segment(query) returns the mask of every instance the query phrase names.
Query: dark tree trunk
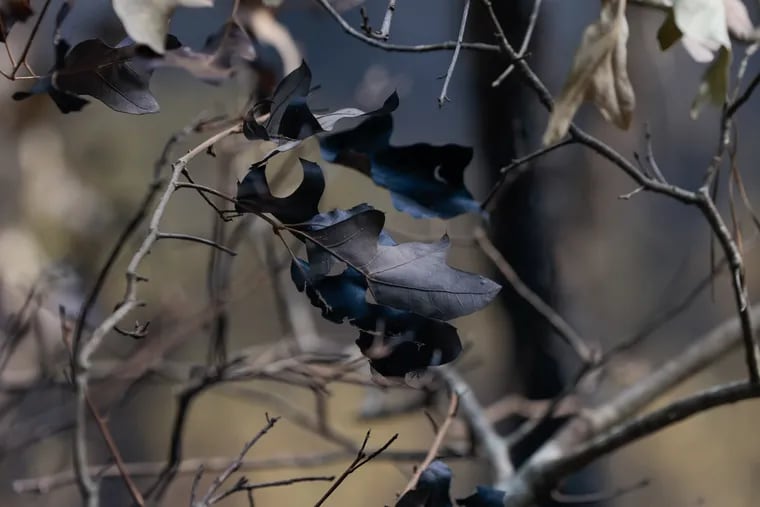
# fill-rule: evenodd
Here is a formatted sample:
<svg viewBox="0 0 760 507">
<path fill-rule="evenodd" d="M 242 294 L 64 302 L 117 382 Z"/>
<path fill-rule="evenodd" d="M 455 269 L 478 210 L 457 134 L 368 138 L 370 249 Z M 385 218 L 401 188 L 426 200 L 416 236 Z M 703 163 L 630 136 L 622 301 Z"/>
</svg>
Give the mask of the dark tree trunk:
<svg viewBox="0 0 760 507">
<path fill-rule="evenodd" d="M 543 173 L 538 167 L 526 173 L 501 193 L 492 210 L 490 233 L 492 241 L 523 281 L 549 304 L 556 308 L 557 296 L 553 236 L 541 206 L 548 198 Z M 487 54 L 479 56 L 475 88 L 478 97 L 482 147 L 486 163 L 482 179 L 491 187 L 498 177 L 500 168 L 538 146 L 540 127 L 534 120 L 539 104 L 516 71 L 497 88 L 492 87 L 493 80 L 503 72 L 507 65 L 503 56 Z M 506 338 L 512 340 L 513 358 L 507 367 L 511 374 L 511 383 L 506 388 L 511 392 L 517 391 L 532 399 L 551 398 L 561 391 L 568 377 L 556 355 L 557 339 L 547 322 L 502 280 L 505 286 L 501 298 L 509 313 L 512 323 L 511 333 L 507 333 Z M 520 47 L 533 1 L 495 2 L 494 6 L 508 38 L 514 47 Z M 512 452 L 514 460 L 518 465 L 534 452 L 564 421 L 554 419 L 539 427 Z M 493 31 L 490 19 L 483 9 L 477 9 L 472 25 L 476 29 L 473 40 L 493 40 Z M 541 59 L 540 25 L 531 45 L 530 59 L 533 64 Z M 568 489 L 579 490 L 588 488 L 593 478 L 586 474 L 566 485 Z M 512 427 L 521 421 L 512 420 Z"/>
</svg>

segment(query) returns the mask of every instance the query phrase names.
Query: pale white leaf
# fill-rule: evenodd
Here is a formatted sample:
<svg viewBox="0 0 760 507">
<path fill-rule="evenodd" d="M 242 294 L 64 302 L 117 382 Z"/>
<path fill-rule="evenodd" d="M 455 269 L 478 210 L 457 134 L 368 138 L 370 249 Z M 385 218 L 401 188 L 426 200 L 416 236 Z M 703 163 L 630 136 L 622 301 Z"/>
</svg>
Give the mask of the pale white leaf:
<svg viewBox="0 0 760 507">
<path fill-rule="evenodd" d="M 755 28 L 751 20 L 745 3 L 741 0 L 724 0 L 725 13 L 728 31 L 732 35 L 739 38 L 751 38 L 755 33 Z"/>
<path fill-rule="evenodd" d="M 727 28 L 726 11 L 723 0 L 675 0 L 673 7 L 675 24 L 684 36 L 702 45 L 706 48 L 715 51 L 720 47 L 730 48 L 731 46 Z"/>
</svg>

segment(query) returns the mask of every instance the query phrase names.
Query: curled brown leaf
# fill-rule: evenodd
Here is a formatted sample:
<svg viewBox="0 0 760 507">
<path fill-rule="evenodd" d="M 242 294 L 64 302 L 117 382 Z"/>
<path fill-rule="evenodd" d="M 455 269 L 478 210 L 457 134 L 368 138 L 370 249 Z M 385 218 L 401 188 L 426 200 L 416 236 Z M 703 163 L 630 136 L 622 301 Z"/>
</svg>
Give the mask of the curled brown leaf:
<svg viewBox="0 0 760 507">
<path fill-rule="evenodd" d="M 627 71 L 627 52 L 628 26 L 625 14 L 626 0 L 603 0 L 600 19 L 586 28 L 579 48 L 576 53 L 571 71 L 553 109 L 543 140 L 545 145 L 553 144 L 565 136 L 572 120 L 583 101 L 587 100 L 595 104 L 605 119 L 623 129 L 628 128 L 635 105 L 635 95 Z"/>
</svg>

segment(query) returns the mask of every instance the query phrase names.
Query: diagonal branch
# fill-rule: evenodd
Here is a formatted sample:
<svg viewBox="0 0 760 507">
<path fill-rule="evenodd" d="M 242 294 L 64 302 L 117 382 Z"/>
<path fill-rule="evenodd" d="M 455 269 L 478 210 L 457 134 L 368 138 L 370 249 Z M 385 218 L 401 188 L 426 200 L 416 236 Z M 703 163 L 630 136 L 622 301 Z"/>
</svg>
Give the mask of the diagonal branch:
<svg viewBox="0 0 760 507">
<path fill-rule="evenodd" d="M 464 49 L 491 52 L 500 52 L 499 47 L 495 45 L 482 43 L 474 43 L 450 41 L 434 44 L 412 45 L 403 45 L 391 44 L 366 35 L 352 27 L 331 4 L 328 0 L 315 0 L 328 14 L 334 18 L 346 33 L 370 45 L 387 51 L 419 53 L 446 50 L 454 50 L 458 47 Z"/>
</svg>

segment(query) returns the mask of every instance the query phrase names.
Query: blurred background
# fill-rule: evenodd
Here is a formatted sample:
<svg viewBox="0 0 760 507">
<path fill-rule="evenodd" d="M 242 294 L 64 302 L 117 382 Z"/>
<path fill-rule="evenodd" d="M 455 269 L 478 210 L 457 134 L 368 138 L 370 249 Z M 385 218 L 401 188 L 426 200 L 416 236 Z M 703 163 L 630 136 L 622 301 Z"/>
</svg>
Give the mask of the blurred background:
<svg viewBox="0 0 760 507">
<path fill-rule="evenodd" d="M 14 480 L 50 475 L 71 468 L 71 389 L 65 384 L 66 354 L 61 340 L 58 305 L 74 316 L 121 230 L 139 204 L 168 137 L 200 116 L 236 111 L 243 105 L 251 83 L 242 78 L 214 88 L 178 70 L 161 70 L 150 85 L 162 108 L 158 115 L 123 116 L 94 101 L 80 112 L 63 116 L 45 95 L 17 103 L 9 97 L 28 83 L 0 81 L 0 100 L 5 100 L 0 140 L 0 313 L 6 328 L 0 414 L 0 504 L 11 506 L 67 506 L 81 503 L 73 483 L 45 495 L 15 493 Z M 492 239 L 527 283 L 547 298 L 585 338 L 607 349 L 644 327 L 655 315 L 681 301 L 710 270 L 709 228 L 695 209 L 643 192 L 626 201 L 618 198 L 636 187 L 622 172 L 582 148 L 571 146 L 549 154 L 502 196 L 493 218 Z M 468 52 L 462 53 L 443 108 L 436 102 L 452 55 L 448 52 L 411 54 L 383 52 L 348 36 L 314 1 L 288 0 L 273 14 L 257 14 L 257 34 L 280 50 L 285 68 L 306 59 L 320 88 L 309 99 L 314 108 L 375 107 L 395 88 L 401 98 L 391 144 L 452 143 L 473 146 L 476 154 L 465 178 L 476 199 L 486 196 L 500 167 L 538 147 L 547 116 L 514 73 L 499 89 L 490 87 L 505 63 Z M 757 436 L 758 404 L 749 402 L 706 413 L 637 443 L 600 461 L 581 483 L 586 491 L 609 491 L 650 478 L 651 484 L 607 503 L 618 506 L 635 505 L 749 507 L 760 497 L 760 441 Z M 655 38 L 663 13 L 629 6 L 629 71 L 638 99 L 632 128 L 624 133 L 603 122 L 591 107 L 583 107 L 576 121 L 628 157 L 644 148 L 644 123 L 650 126 L 656 159 L 668 180 L 691 189 L 698 186 L 718 141 L 719 110 L 706 108 L 696 121 L 688 113 L 705 66 L 693 62 L 680 46 L 662 53 Z M 577 367 L 570 350 L 505 288 L 504 295 L 486 309 L 455 322 L 468 349 L 459 366 L 485 405 L 514 392 L 538 399 L 554 395 Z M 251 347 L 267 348 L 293 338 L 349 351 L 355 338 L 353 329 L 324 321 L 291 284 L 286 268 L 273 276 L 271 266 L 288 255 L 254 222 L 244 227 L 227 294 L 229 348 L 231 353 Z M 206 361 L 211 321 L 206 271 L 210 254 L 206 246 L 184 242 L 157 243 L 140 272 L 151 280 L 139 288 L 146 305 L 127 320 L 151 320 L 148 357 L 186 366 Z M 311 391 L 259 379 L 240 388 L 211 388 L 192 404 L 184 440 L 184 458 L 234 457 L 284 400 L 311 414 L 316 409 Z M 129 371 L 122 378 L 93 386 L 108 409 L 108 420 L 126 462 L 153 462 L 165 459 L 179 383 L 155 372 L 133 383 Z M 613 362 L 596 391 L 584 394 L 589 400 L 604 399 L 646 375 L 714 325 L 736 313 L 729 280 L 723 274 L 678 317 Z M 389 230 L 400 239 L 436 238 L 446 231 L 453 237 L 450 264 L 498 278 L 496 270 L 467 238 L 480 219 L 468 215 L 450 221 L 414 220 L 395 211 L 386 192 L 352 170 L 326 164 L 327 189 L 321 210 L 367 202 L 387 211 Z M 377 404 L 398 403 L 418 395 L 403 389 L 377 393 L 366 387 L 334 384 L 327 402 L 330 425 L 359 441 L 370 427 L 375 446 L 399 432 L 393 450 L 426 450 L 435 435 L 421 409 L 391 417 L 368 417 Z M 598 1 L 544 0 L 529 60 L 554 94 L 560 91 L 584 27 L 598 18 Z M 431 43 L 456 38 L 463 1 L 398 1 L 390 41 L 399 44 Z M 378 461 L 355 473 L 326 505 L 391 504 L 408 480 L 414 463 Z M 250 458 L 265 459 L 336 450 L 336 445 L 307 431 L 283 414 L 284 420 L 251 451 Z M 753 97 L 738 116 L 737 162 L 752 202 L 760 202 L 758 97 Z M 115 44 L 119 24 L 107 1 L 79 0 L 63 30 L 72 43 L 96 36 Z M 176 193 L 165 218 L 164 230 L 210 237 L 217 218 L 195 193 Z M 214 9 L 180 9 L 172 22 L 172 33 L 196 48 L 229 16 L 232 1 L 217 0 Z M 261 149 L 235 149 L 196 159 L 189 168 L 198 182 L 219 187 L 220 172 L 240 179 Z M 91 316 L 95 326 L 123 296 L 125 266 L 144 234 L 144 228 L 127 245 Z M 257 492 L 256 505 L 312 505 L 328 485 L 307 483 Z M 741 355 L 736 352 L 670 393 L 668 398 L 745 375 Z M 490 480 L 486 463 L 478 460 L 452 460 L 455 498 Z M 283 467 L 245 472 L 253 482 L 309 474 L 338 475 L 352 458 L 348 456 L 308 470 Z M 34 286 L 39 314 L 18 345 L 9 345 L 8 324 Z M 751 298 L 760 292 L 755 233 L 746 213 L 740 212 Z M 98 359 L 104 366 L 131 357 L 146 343 L 115 334 L 108 338 Z M 532 2 L 506 2 L 499 13 L 518 46 Z M 493 29 L 475 1 L 466 39 L 493 42 Z M 29 61 L 35 70 L 52 65 L 46 43 L 54 27 L 45 21 Z M 180 474 L 166 496 L 165 505 L 188 505 L 193 472 Z M 130 504 L 118 478 L 103 481 L 104 506 Z M 90 429 L 92 463 L 107 463 L 108 454 L 95 428 Z M 379 26 L 388 3 L 383 0 L 364 1 L 372 26 Z M 8 43 L 18 53 L 28 36 L 30 25 L 16 25 Z M 315 143 L 308 143 L 281 159 L 284 167 L 297 155 L 319 160 Z M 356 28 L 361 24 L 358 2 L 343 2 L 343 15 Z M 204 138 L 194 134 L 174 150 L 179 155 Z M 725 174 L 718 203 L 729 217 Z M 286 177 L 275 191 L 284 193 L 299 181 Z M 228 505 L 248 505 L 243 495 L 225 500 Z M 756 3 L 749 3 L 752 19 L 758 21 Z M 750 60 L 749 77 L 758 71 L 757 61 Z M 445 401 L 432 411 L 442 417 Z"/>
</svg>

